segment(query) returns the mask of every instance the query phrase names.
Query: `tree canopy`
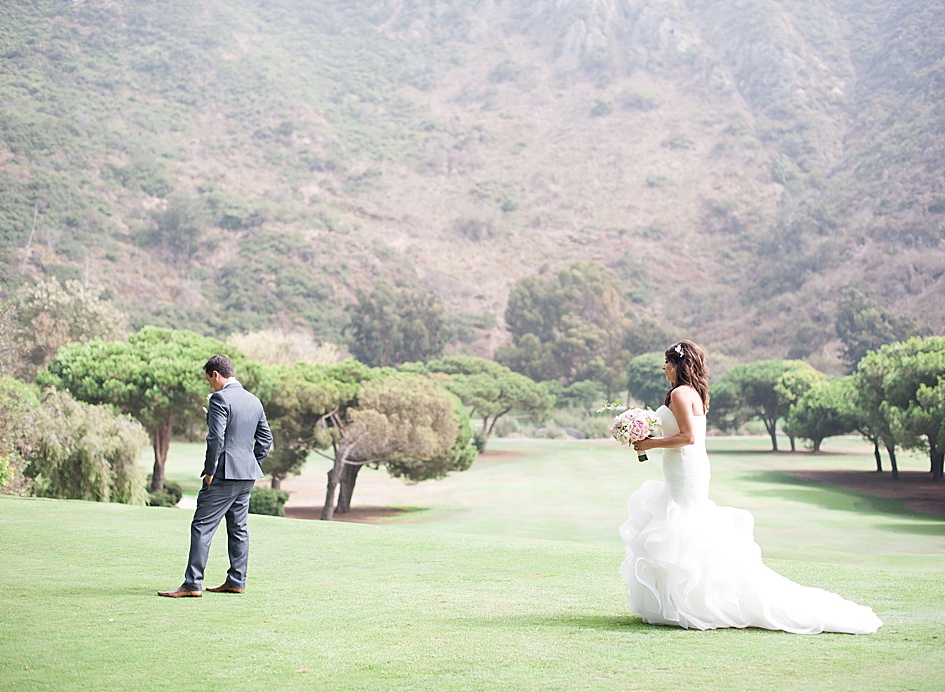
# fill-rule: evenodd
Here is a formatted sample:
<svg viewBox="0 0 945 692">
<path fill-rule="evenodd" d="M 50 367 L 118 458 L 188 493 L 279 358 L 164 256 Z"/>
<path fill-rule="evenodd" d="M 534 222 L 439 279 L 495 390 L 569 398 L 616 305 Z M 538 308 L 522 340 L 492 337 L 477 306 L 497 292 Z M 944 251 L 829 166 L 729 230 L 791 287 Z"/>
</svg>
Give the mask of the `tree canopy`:
<svg viewBox="0 0 945 692">
<path fill-rule="evenodd" d="M 69 390 L 78 399 L 91 403 L 108 403 L 138 419 L 148 432 L 154 451 L 154 469 L 152 475 L 151 492 L 162 490 L 164 481 L 164 466 L 174 422 L 201 415 L 203 401 L 209 392 L 201 370 L 208 357 L 218 353 L 226 355 L 234 361 L 237 376 L 251 391 L 258 380 L 258 368 L 252 365 L 236 350 L 216 340 L 188 331 L 146 327 L 123 341 L 106 341 L 99 339 L 86 343 L 72 343 L 61 349 L 50 363 L 47 371 L 40 374 L 39 383 Z"/>
<path fill-rule="evenodd" d="M 340 410 L 343 418 L 346 409 L 355 402 L 361 382 L 376 376 L 380 372 L 353 360 L 349 360 L 339 364 L 331 365 L 300 363 L 290 366 L 272 366 L 263 370 L 266 383 L 264 404 L 274 439 L 273 447 L 263 469 L 272 479 L 272 488 L 279 488 L 281 481 L 289 475 L 298 473 L 310 453 L 315 450 L 328 448 L 333 441 L 326 423 L 328 414 Z"/>
<path fill-rule="evenodd" d="M 867 354 L 861 361 L 856 374 L 859 389 L 872 410 L 872 416 L 888 446 L 893 440 L 903 447 L 927 451 L 930 457 L 930 467 L 934 480 L 942 479 L 945 456 L 945 409 L 943 403 L 945 380 L 945 337 L 912 337 L 906 341 L 887 345 Z"/>
<path fill-rule="evenodd" d="M 842 345 L 841 357 L 852 371 L 866 354 L 883 346 L 921 333 L 922 329 L 916 320 L 904 315 L 895 314 L 876 305 L 874 299 L 857 286 L 849 285 L 842 289 L 835 316 L 835 328 Z"/>
<path fill-rule="evenodd" d="M 138 459 L 148 437 L 140 424 L 130 416 L 117 414 L 110 406 L 98 406 L 76 401 L 68 392 L 51 389 L 40 395 L 37 387 L 7 378 L 0 378 L 0 469 L 0 487 L 15 494 L 35 494 L 39 496 L 144 505 L 146 499 L 143 474 L 138 466 Z"/>
<path fill-rule="evenodd" d="M 524 413 L 536 420 L 543 418 L 556 401 L 545 386 L 496 362 L 473 356 L 449 356 L 429 361 L 425 364 L 410 364 L 404 368 L 414 371 L 442 375 L 440 380 L 445 388 L 457 396 L 482 422 L 480 431 L 477 435 L 477 447 L 484 452 L 488 438 L 492 433 L 498 420 L 503 416 L 513 411 Z"/>
<path fill-rule="evenodd" d="M 496 351 L 496 360 L 537 381 L 557 379 L 567 384 L 583 380 L 596 380 L 604 383 L 609 398 L 624 388 L 626 364 L 632 356 L 662 347 L 667 339 L 657 321 L 634 312 L 625 305 L 615 273 L 594 262 L 578 261 L 554 274 L 540 274 L 521 278 L 512 288 L 505 317 L 513 342 Z"/>
<path fill-rule="evenodd" d="M 395 366 L 413 360 L 425 360 L 440 354 L 449 339 L 449 333 L 445 309 L 433 294 L 421 288 L 394 288 L 383 282 L 377 282 L 371 291 L 357 291 L 357 303 L 349 307 L 352 352 L 357 359 L 371 366 Z"/>
<path fill-rule="evenodd" d="M 716 419 L 722 427 L 730 427 L 756 418 L 762 421 L 770 437 L 773 451 L 777 451 L 777 422 L 788 412 L 792 397 L 809 386 L 809 382 L 817 379 L 816 371 L 804 361 L 782 360 L 764 360 L 737 365 L 724 373 L 713 391 L 713 409 Z"/>
<path fill-rule="evenodd" d="M 64 286 L 53 278 L 21 286 L 0 309 L 4 314 L 0 321 L 0 328 L 5 328 L 9 334 L 0 337 L 9 341 L 0 371 L 4 369 L 12 375 L 31 381 L 38 371 L 44 367 L 61 347 L 68 343 L 89 341 L 94 338 L 113 339 L 124 337 L 126 328 L 126 317 L 109 301 L 102 299 L 101 292 L 75 280 L 66 281 Z"/>
<path fill-rule="evenodd" d="M 338 491 L 338 512 L 348 511 L 358 472 L 365 465 L 385 465 L 390 475 L 416 482 L 445 476 L 452 471 L 461 471 L 470 467 L 475 459 L 475 449 L 471 444 L 472 432 L 459 400 L 428 376 L 384 370 L 375 377 L 364 380 L 352 405 L 333 412 L 326 419 L 331 428 L 334 462 L 329 472 L 322 518 L 329 520 L 334 516 L 336 487 Z"/>
<path fill-rule="evenodd" d="M 631 398 L 654 409 L 661 405 L 669 387 L 663 367 L 666 355 L 661 351 L 641 354 L 630 360 L 627 366 L 627 384 L 629 392 Z"/>
<path fill-rule="evenodd" d="M 273 365 L 290 366 L 300 362 L 312 364 L 329 364 L 341 361 L 341 350 L 337 345 L 330 342 L 317 340 L 309 333 L 300 331 L 290 332 L 272 329 L 245 333 L 233 333 L 225 341 L 235 347 L 253 361 L 262 365 Z"/>
<path fill-rule="evenodd" d="M 854 403 L 853 378 L 829 378 L 825 376 L 815 382 L 790 405 L 783 428 L 789 435 L 811 440 L 814 452 L 819 451 L 823 440 L 828 437 L 851 433 L 857 429 L 858 421 L 858 412 Z"/>
</svg>

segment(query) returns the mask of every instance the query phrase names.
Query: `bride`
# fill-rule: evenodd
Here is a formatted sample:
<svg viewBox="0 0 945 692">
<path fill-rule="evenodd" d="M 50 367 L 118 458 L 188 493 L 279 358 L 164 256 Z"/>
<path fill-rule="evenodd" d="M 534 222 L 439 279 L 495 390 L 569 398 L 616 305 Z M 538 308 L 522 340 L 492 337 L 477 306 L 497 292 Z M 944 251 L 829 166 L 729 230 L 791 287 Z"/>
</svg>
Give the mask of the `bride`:
<svg viewBox="0 0 945 692">
<path fill-rule="evenodd" d="M 753 515 L 745 510 L 718 506 L 708 498 L 710 467 L 705 445 L 706 413 L 709 407 L 708 371 L 702 349 L 687 339 L 666 349 L 664 370 L 671 387 L 657 412 L 662 424 L 662 437 L 646 439 L 633 445 L 639 451 L 663 447 L 663 482 L 648 480 L 629 498 L 629 518 L 619 529 L 628 550 L 621 567 L 631 611 L 648 623 L 699 629 L 755 627 L 806 634 L 828 631 L 858 634 L 874 633 L 882 623 L 869 607 L 861 606 L 823 589 L 800 586 L 763 565 L 759 546 L 753 541 Z"/>
</svg>

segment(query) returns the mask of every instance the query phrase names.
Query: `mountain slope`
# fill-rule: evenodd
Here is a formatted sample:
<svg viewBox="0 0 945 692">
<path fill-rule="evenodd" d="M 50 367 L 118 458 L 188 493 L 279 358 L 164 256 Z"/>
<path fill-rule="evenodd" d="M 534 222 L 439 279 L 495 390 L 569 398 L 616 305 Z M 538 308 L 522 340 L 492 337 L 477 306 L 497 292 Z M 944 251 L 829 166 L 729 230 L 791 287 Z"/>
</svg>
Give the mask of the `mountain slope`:
<svg viewBox="0 0 945 692">
<path fill-rule="evenodd" d="M 637 308 L 733 357 L 807 355 L 826 368 L 836 363 L 832 318 L 837 287 L 859 280 L 892 309 L 920 314 L 938 332 L 945 327 L 942 239 L 945 208 L 943 112 L 944 3 L 769 0 L 394 1 L 364 3 L 243 0 L 202 3 L 199 8 L 128 0 L 111 4 L 39 2 L 0 9 L 0 239 L 6 288 L 32 275 L 79 276 L 108 289 L 141 322 L 159 322 L 219 334 L 266 325 L 309 326 L 327 338 L 338 339 L 345 323 L 343 308 L 374 277 L 428 287 L 456 314 L 502 316 L 510 284 L 522 276 L 588 258 L 614 268 Z M 468 347 L 487 354 L 505 338 L 501 328 L 480 330 Z M 34 239 L 23 259 L 35 215 Z"/>
</svg>

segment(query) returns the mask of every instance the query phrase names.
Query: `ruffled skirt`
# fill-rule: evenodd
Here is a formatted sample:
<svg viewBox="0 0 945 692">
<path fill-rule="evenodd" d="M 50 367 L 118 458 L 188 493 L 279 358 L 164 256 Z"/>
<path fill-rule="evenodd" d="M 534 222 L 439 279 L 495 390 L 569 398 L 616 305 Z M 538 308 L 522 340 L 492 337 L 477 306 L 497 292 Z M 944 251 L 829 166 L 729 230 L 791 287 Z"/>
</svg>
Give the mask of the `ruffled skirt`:
<svg viewBox="0 0 945 692">
<path fill-rule="evenodd" d="M 631 611 L 648 623 L 699 629 L 756 627 L 805 634 L 827 631 L 857 634 L 873 633 L 883 624 L 870 608 L 856 604 L 828 591 L 799 585 L 776 573 L 762 563 L 761 552 L 753 537 L 754 519 L 749 511 L 718 506 L 708 499 L 684 508 L 675 502 L 665 482 L 647 481 L 629 498 L 629 519 L 620 528 L 620 533 L 627 546 L 627 555 L 621 567 Z"/>
</svg>

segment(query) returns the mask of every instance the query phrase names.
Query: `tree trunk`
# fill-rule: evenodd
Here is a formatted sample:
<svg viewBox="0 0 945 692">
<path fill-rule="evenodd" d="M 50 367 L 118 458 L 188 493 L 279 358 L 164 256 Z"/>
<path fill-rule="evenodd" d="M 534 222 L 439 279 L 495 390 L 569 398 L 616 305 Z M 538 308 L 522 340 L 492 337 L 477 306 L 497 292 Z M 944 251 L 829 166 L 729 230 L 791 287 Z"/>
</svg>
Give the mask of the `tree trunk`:
<svg viewBox="0 0 945 692">
<path fill-rule="evenodd" d="M 812 440 L 813 444 L 813 448 L 812 452 L 816 453 L 820 451 L 823 438 L 817 438 Z"/>
<path fill-rule="evenodd" d="M 777 420 L 776 418 L 770 421 L 770 424 L 768 419 L 762 418 L 765 426 L 770 436 L 772 444 L 772 452 L 777 452 L 778 451 L 776 434 Z"/>
<path fill-rule="evenodd" d="M 334 445 L 334 462 L 333 466 L 327 473 L 327 479 L 326 498 L 321 515 L 320 520 L 331 521 L 335 511 L 335 502 L 336 490 L 341 480 L 344 463 L 351 450 L 351 445 L 343 441 Z"/>
<path fill-rule="evenodd" d="M 338 501 L 336 513 L 348 513 L 350 510 L 351 499 L 356 482 L 357 476 L 362 466 L 361 464 L 345 464 L 342 470 L 338 495 Z"/>
<path fill-rule="evenodd" d="M 326 499 L 321 514 L 320 519 L 326 521 L 332 521 L 335 508 L 335 496 L 336 488 L 338 484 L 337 475 L 334 467 L 327 472 L 327 478 Z"/>
<path fill-rule="evenodd" d="M 504 415 L 510 412 L 512 408 L 508 408 L 494 416 L 491 425 L 490 425 L 487 433 L 487 437 L 491 435 L 499 418 Z"/>
<path fill-rule="evenodd" d="M 271 488 L 275 490 L 281 489 L 281 484 L 282 478 L 273 476 L 271 478 Z"/>
<path fill-rule="evenodd" d="M 154 454 L 154 463 L 151 484 L 149 492 L 153 493 L 164 489 L 164 470 L 168 452 L 173 424 L 173 419 L 169 419 L 160 423 L 150 433 L 151 441 Z"/>
<path fill-rule="evenodd" d="M 935 440 L 930 437 L 929 438 L 930 459 L 931 465 L 932 479 L 935 481 L 941 480 L 943 475 L 943 462 L 945 462 L 945 450 L 939 450 L 936 445 Z"/>
<path fill-rule="evenodd" d="M 945 469 L 945 452 L 936 452 L 932 459 L 933 469 L 933 480 L 937 481 L 942 480 Z"/>
<path fill-rule="evenodd" d="M 895 453 L 895 444 L 885 443 L 885 444 L 890 461 L 891 469 L 891 475 L 892 479 L 898 479 L 898 467 L 896 458 Z"/>
<path fill-rule="evenodd" d="M 792 434 L 789 438 L 791 451 L 792 453 L 796 452 L 796 442 L 795 438 Z M 814 451 L 819 451 L 819 442 L 815 442 L 815 446 Z"/>
<path fill-rule="evenodd" d="M 882 474 L 883 470 L 882 465 L 882 460 L 880 451 L 878 438 L 873 438 L 874 450 L 874 455 L 876 463 L 876 471 Z"/>
</svg>

